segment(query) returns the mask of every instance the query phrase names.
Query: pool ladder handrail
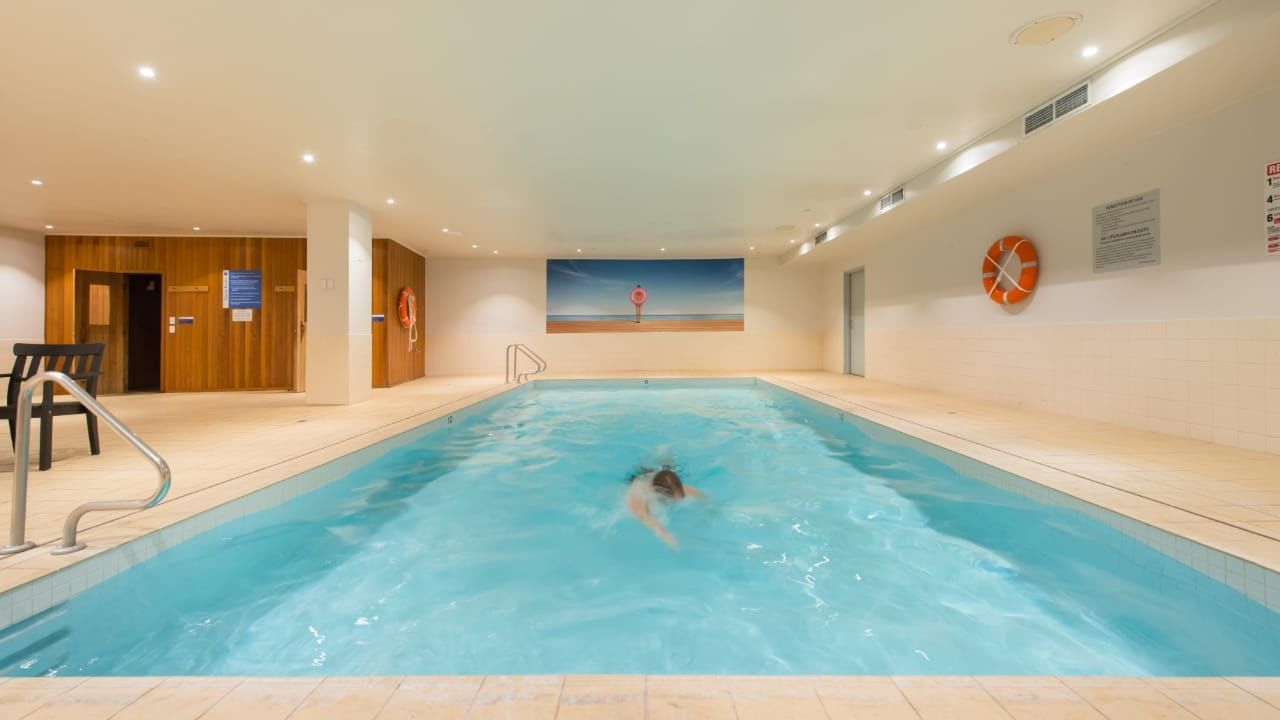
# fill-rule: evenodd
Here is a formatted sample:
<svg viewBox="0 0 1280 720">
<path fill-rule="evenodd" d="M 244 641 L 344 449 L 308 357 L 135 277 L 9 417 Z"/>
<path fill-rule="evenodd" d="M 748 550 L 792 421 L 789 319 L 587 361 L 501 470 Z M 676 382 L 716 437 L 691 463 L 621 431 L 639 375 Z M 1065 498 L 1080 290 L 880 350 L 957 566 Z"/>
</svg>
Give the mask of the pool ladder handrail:
<svg viewBox="0 0 1280 720">
<path fill-rule="evenodd" d="M 518 384 L 525 382 L 530 378 L 547 370 L 548 365 L 544 359 L 526 345 L 518 343 L 514 343 L 507 346 L 506 351 L 506 363 L 505 384 L 510 384 L 513 380 Z M 519 372 L 519 356 L 522 354 L 536 364 L 535 369 L 523 372 Z"/>
<path fill-rule="evenodd" d="M 87 502 L 77 507 L 68 515 L 63 528 L 62 544 L 51 552 L 55 554 L 73 553 L 86 548 L 85 544 L 77 542 L 78 522 L 88 513 L 98 511 L 129 510 L 150 508 L 163 500 L 169 490 L 171 482 L 171 471 L 165 460 L 67 374 L 55 371 L 42 371 L 22 383 L 19 394 L 9 544 L 0 548 L 0 555 L 10 555 L 31 549 L 36 543 L 25 540 L 25 531 L 33 396 L 36 389 L 46 383 L 51 382 L 60 385 L 89 411 L 103 421 L 141 453 L 157 469 L 158 481 L 156 489 L 149 498 L 133 500 Z"/>
</svg>

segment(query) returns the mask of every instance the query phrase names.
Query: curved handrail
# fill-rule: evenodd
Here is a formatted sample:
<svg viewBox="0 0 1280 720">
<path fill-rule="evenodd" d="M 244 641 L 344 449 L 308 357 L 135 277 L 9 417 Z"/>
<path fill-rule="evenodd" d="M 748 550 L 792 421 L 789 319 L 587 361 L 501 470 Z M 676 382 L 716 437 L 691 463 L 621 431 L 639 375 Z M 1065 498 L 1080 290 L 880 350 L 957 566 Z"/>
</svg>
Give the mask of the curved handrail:
<svg viewBox="0 0 1280 720">
<path fill-rule="evenodd" d="M 506 351 L 506 366 L 505 383 L 509 384 L 514 379 L 517 384 L 525 382 L 532 376 L 544 372 L 548 367 L 547 361 L 524 344 L 514 343 L 507 346 Z M 518 367 L 519 354 L 523 354 L 535 363 L 536 369 L 520 373 Z"/>
<path fill-rule="evenodd" d="M 55 371 L 43 371 L 26 380 L 20 388 L 18 401 L 17 430 L 9 544 L 0 549 L 0 555 L 14 554 L 34 547 L 34 543 L 25 540 L 25 531 L 30 445 L 30 431 L 33 396 L 36 389 L 47 382 L 53 382 L 63 387 L 90 412 L 97 416 L 139 451 L 157 470 L 159 481 L 155 492 L 146 499 L 114 501 L 93 501 L 80 505 L 69 514 L 64 524 L 62 544 L 52 552 L 56 554 L 65 554 L 84 549 L 85 545 L 77 542 L 78 523 L 86 513 L 98 511 L 143 509 L 151 507 L 163 500 L 170 488 L 171 474 L 169 466 L 160 456 L 68 375 Z"/>
</svg>

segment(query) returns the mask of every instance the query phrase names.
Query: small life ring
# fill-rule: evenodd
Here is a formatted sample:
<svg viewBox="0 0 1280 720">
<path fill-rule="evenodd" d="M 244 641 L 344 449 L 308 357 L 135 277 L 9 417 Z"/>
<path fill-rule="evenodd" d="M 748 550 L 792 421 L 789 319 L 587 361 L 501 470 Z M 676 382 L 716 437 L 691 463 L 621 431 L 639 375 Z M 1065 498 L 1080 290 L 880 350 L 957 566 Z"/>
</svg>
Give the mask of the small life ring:
<svg viewBox="0 0 1280 720">
<path fill-rule="evenodd" d="M 638 286 L 631 291 L 630 298 L 632 303 L 637 306 L 643 305 L 647 299 L 647 292 L 642 287 Z"/>
<path fill-rule="evenodd" d="M 1016 304 L 1028 298 L 1036 287 L 1039 273 L 1037 253 L 1031 241 L 1021 236 L 1006 236 L 995 242 L 987 251 L 982 264 L 983 287 L 988 297 L 998 304 L 1005 305 Z M 1008 260 L 1001 262 L 1007 252 L 1011 256 L 1017 256 L 1021 264 L 1020 276 L 1015 280 L 1005 270 Z M 1000 286 L 1002 279 L 1007 281 L 1012 287 L 1005 288 Z"/>
<path fill-rule="evenodd" d="M 409 329 L 409 339 L 411 350 L 415 349 L 418 336 L 416 309 L 416 296 L 412 289 L 405 287 L 400 290 L 398 298 L 398 313 L 399 321 L 402 327 Z"/>
<path fill-rule="evenodd" d="M 399 321 L 402 327 L 406 328 L 410 328 L 416 325 L 416 297 L 412 289 L 406 287 L 401 289 L 398 298 L 398 307 Z"/>
</svg>

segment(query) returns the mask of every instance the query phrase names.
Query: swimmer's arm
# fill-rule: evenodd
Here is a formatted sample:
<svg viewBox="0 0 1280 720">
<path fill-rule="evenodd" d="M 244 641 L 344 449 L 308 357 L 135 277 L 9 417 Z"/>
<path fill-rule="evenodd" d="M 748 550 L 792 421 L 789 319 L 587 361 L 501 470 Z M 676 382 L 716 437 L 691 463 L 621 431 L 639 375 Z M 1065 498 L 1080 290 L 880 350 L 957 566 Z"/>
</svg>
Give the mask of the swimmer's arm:
<svg viewBox="0 0 1280 720">
<path fill-rule="evenodd" d="M 665 527 L 652 515 L 644 498 L 633 495 L 628 501 L 628 509 L 639 521 L 654 532 L 664 542 L 673 548 L 679 547 L 677 541 Z"/>
<path fill-rule="evenodd" d="M 683 487 L 687 496 L 699 499 L 707 499 L 706 494 L 691 485 L 685 484 Z"/>
</svg>

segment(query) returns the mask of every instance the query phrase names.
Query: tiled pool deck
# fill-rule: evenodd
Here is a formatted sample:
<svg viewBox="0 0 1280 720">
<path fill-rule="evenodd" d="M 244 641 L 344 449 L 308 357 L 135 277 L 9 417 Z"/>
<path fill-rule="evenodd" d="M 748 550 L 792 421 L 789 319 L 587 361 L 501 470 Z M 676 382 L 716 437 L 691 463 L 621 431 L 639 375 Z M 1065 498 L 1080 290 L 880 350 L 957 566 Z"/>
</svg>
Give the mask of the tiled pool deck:
<svg viewBox="0 0 1280 720">
<path fill-rule="evenodd" d="M 0 718 L 96 717 L 217 718 L 297 717 L 378 718 L 520 717 L 1005 718 L 1280 718 L 1280 679 L 963 678 L 724 678 L 610 676 L 503 678 L 72 678 L 0 680 Z M 42 546 L 0 561 L 1 593 L 503 391 L 496 378 L 438 378 L 375 392 L 372 402 L 343 408 L 305 406 L 298 395 L 279 393 L 223 393 L 113 397 L 106 404 L 169 461 L 175 474 L 170 498 L 144 512 L 90 515 L 81 534 L 90 549 L 67 557 L 50 555 L 67 512 L 86 500 L 146 496 L 154 480 L 147 465 L 108 431 L 101 457 L 88 456 L 81 418 L 58 420 L 54 470 L 32 476 L 28 536 Z M 1280 456 L 1252 452 L 819 372 L 731 373 L 759 377 L 846 411 L 1261 567 L 1280 572 Z M 5 444 L 0 460 L 0 524 L 7 532 L 12 455 Z M 0 628 L 17 615 L 12 595 L 0 599 Z M 67 571 L 69 592 L 95 580 Z M 657 377 L 649 373 L 575 377 Z"/>
</svg>

